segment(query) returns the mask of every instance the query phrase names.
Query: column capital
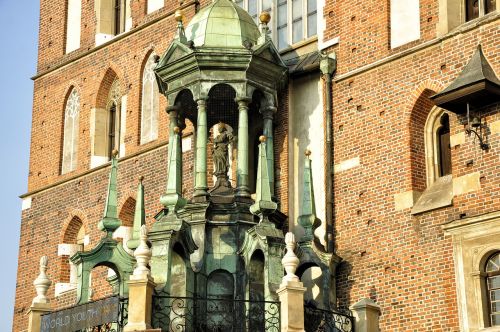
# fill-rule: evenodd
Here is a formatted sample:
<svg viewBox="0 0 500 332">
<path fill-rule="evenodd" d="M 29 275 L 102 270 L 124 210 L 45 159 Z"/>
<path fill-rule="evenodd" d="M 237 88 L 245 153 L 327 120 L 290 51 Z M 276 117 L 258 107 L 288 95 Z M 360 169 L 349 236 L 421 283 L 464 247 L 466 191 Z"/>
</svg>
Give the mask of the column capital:
<svg viewBox="0 0 500 332">
<path fill-rule="evenodd" d="M 250 97 L 244 96 L 242 97 L 237 97 L 236 96 L 235 101 L 239 104 L 237 105 L 246 104 L 246 107 L 252 100 L 252 98 Z"/>
<path fill-rule="evenodd" d="M 261 107 L 259 111 L 263 116 L 265 118 L 273 119 L 274 114 L 277 112 L 277 107 L 273 106 L 263 106 L 265 107 Z"/>
<path fill-rule="evenodd" d="M 175 112 L 177 112 L 179 110 L 179 106 L 177 105 L 170 105 L 166 107 L 166 112 L 169 114 L 174 111 Z"/>
<path fill-rule="evenodd" d="M 198 98 L 197 97 L 196 102 L 198 106 L 202 105 L 206 105 L 209 98 L 207 97 L 209 96 L 203 96 Z"/>
</svg>

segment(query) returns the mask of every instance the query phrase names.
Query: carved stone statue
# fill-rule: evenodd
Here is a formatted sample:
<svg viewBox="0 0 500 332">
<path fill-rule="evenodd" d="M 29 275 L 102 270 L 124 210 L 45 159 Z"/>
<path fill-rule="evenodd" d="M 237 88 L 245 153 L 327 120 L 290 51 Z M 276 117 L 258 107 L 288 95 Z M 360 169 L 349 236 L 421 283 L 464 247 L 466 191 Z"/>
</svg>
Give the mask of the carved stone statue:
<svg viewBox="0 0 500 332">
<path fill-rule="evenodd" d="M 219 133 L 213 140 L 213 144 L 212 155 L 215 166 L 214 172 L 213 174 L 218 178 L 214 187 L 216 188 L 221 186 L 230 188 L 231 186 L 228 179 L 229 163 L 229 145 L 236 139 L 231 133 L 227 131 L 225 124 L 221 122 L 218 126 Z"/>
</svg>

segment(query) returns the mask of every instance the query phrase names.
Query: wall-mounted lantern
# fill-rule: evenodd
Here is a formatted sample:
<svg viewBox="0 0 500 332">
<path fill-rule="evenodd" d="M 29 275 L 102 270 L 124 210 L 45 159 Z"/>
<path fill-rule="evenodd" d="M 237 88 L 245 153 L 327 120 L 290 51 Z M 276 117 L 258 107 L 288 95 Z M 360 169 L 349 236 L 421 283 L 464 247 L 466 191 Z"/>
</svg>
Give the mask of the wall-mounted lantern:
<svg viewBox="0 0 500 332">
<path fill-rule="evenodd" d="M 470 137 L 473 133 L 479 140 L 481 149 L 486 150 L 490 147 L 485 141 L 488 130 L 487 126 L 484 122 L 484 106 L 486 106 L 500 101 L 500 81 L 495 74 L 491 66 L 486 59 L 482 51 L 481 45 L 479 45 L 469 62 L 455 80 L 441 92 L 435 95 L 430 97 L 434 101 L 436 105 L 462 117 L 466 117 L 466 134 Z"/>
</svg>

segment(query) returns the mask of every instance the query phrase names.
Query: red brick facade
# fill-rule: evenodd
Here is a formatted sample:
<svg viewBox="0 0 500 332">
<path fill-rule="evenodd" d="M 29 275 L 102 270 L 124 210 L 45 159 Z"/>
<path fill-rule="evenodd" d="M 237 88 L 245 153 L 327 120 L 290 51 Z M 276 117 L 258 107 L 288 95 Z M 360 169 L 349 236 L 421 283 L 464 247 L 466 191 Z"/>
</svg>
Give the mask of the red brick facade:
<svg viewBox="0 0 500 332">
<path fill-rule="evenodd" d="M 439 4 L 437 0 L 420 0 L 421 39 L 397 48 L 390 49 L 389 1 L 327 1 L 322 14 L 326 21 L 325 41 L 338 36 L 340 42 L 327 50 L 336 52 L 338 65 L 333 86 L 334 165 L 357 156 L 361 165 L 334 175 L 335 202 L 334 224 L 336 253 L 344 259 L 337 272 L 338 306 L 345 308 L 366 297 L 372 298 L 381 306 L 380 331 L 460 331 L 451 237 L 444 235 L 441 225 L 448 221 L 500 210 L 499 133 L 489 136 L 490 150 L 482 151 L 472 137 L 452 149 L 452 177 L 456 178 L 474 172 L 480 172 L 480 190 L 454 197 L 452 206 L 412 216 L 409 209 L 395 210 L 394 195 L 412 190 L 422 192 L 426 187 L 426 171 L 423 133 L 425 122 L 433 104 L 429 97 L 441 90 L 454 80 L 468 62 L 478 44 L 482 44 L 485 55 L 496 72 L 500 73 L 500 31 L 497 13 L 466 23 L 453 33 L 438 38 Z M 84 226 L 92 248 L 103 235 L 96 226 L 103 213 L 109 165 L 90 169 L 90 111 L 104 102 L 110 73 L 120 79 L 122 93 L 127 94 L 126 156 L 119 161 L 118 180 L 120 218 L 130 226 L 138 176 L 144 176 L 147 223 L 151 224 L 154 216 L 160 209 L 159 197 L 165 188 L 167 159 L 168 120 L 165 97 L 160 99 L 158 139 L 140 146 L 141 79 L 144 62 L 152 51 L 161 56 L 171 42 L 176 28 L 172 15 L 179 3 L 165 0 L 165 7 L 146 16 L 146 0 L 131 0 L 132 30 L 101 46 L 95 47 L 95 20 L 93 1 L 82 2 L 81 49 L 64 55 L 66 0 L 41 0 L 38 67 L 35 79 L 28 195 L 32 200 L 31 208 L 23 210 L 13 331 L 24 331 L 27 327 L 26 313 L 35 294 L 32 284 L 38 272 L 38 260 L 41 255 L 49 255 L 49 273 L 54 283 L 69 281 L 67 258 L 58 256 L 58 243 L 74 243 L 77 231 L 69 222 L 75 218 Z M 286 90 L 279 98 L 279 109 L 275 122 L 276 193 L 281 203 L 281 211 L 287 214 L 290 203 L 288 199 L 288 94 Z M 78 165 L 75 171 L 61 175 L 62 144 L 65 101 L 72 86 L 80 93 Z M 193 139 L 191 151 L 184 153 L 184 196 L 190 197 L 193 186 Z M 74 292 L 55 298 L 53 285 L 48 292 L 55 308 L 73 304 Z M 195 9 L 210 1 L 183 3 L 187 22 L 195 13 Z M 486 124 L 500 120 L 499 103 L 487 109 Z M 453 114 L 450 118 L 451 134 L 464 133 L 463 126 Z M 191 124 L 184 130 L 187 137 L 194 131 Z M 96 298 L 110 290 L 98 288 Z M 106 271 L 98 271 L 103 279 Z"/>
</svg>

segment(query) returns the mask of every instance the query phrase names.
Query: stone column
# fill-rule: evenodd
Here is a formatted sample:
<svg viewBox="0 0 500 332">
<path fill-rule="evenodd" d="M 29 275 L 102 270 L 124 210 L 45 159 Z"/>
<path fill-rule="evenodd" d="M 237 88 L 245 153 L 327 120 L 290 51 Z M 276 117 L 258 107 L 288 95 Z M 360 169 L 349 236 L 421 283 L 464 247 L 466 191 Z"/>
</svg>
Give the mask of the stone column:
<svg viewBox="0 0 500 332">
<path fill-rule="evenodd" d="M 381 312 L 380 306 L 376 304 L 373 300 L 366 298 L 359 301 L 350 307 L 353 313 L 355 320 L 355 332 L 379 332 L 379 316 Z"/>
<path fill-rule="evenodd" d="M 275 192 L 274 177 L 275 173 L 274 162 L 274 155 L 273 132 L 273 118 L 276 111 L 276 107 L 272 106 L 268 106 L 261 110 L 263 117 L 263 135 L 266 136 L 266 144 L 267 160 L 270 186 L 271 190 L 271 194 L 274 198 Z"/>
<path fill-rule="evenodd" d="M 304 332 L 304 294 L 306 290 L 299 278 L 294 274 L 300 261 L 294 253 L 295 243 L 295 238 L 293 233 L 289 232 L 285 235 L 285 240 L 287 252 L 282 260 L 282 264 L 287 273 L 283 278 L 280 287 L 277 291 L 281 304 L 281 331 L 285 332 Z"/>
<path fill-rule="evenodd" d="M 128 322 L 124 329 L 125 332 L 134 331 L 143 331 L 151 328 L 152 300 L 153 291 L 156 285 L 151 277 L 149 268 L 148 267 L 152 254 L 148 244 L 147 243 L 147 230 L 145 225 L 142 224 L 140 234 L 140 244 L 134 252 L 137 262 L 137 266 L 135 269 L 128 282 L 129 288 Z"/>
<path fill-rule="evenodd" d="M 178 126 L 178 107 L 175 105 L 171 106 L 168 106 L 166 110 L 167 113 L 169 117 L 169 135 L 168 154 L 167 159 L 170 157 L 172 146 L 171 142 L 173 141 L 173 136 L 175 135 L 174 130 L 174 128 Z"/>
<path fill-rule="evenodd" d="M 207 120 L 206 99 L 201 99 L 197 100 L 198 106 L 196 140 L 196 163 L 195 186 L 194 198 L 204 201 L 208 195 L 207 188 L 208 190 L 207 181 L 207 141 L 208 133 Z"/>
<path fill-rule="evenodd" d="M 39 332 L 41 329 L 41 316 L 52 311 L 49 301 L 46 295 L 48 289 L 52 283 L 46 274 L 48 260 L 47 256 L 43 256 L 40 260 L 40 273 L 33 283 L 37 292 L 37 296 L 33 299 L 32 304 L 28 312 L 29 316 L 28 321 L 28 332 Z"/>
<path fill-rule="evenodd" d="M 250 197 L 248 178 L 249 171 L 248 166 L 249 140 L 248 135 L 248 105 L 251 99 L 249 98 L 237 98 L 236 100 L 238 104 L 239 113 L 238 122 L 238 142 L 237 146 L 238 150 L 237 157 L 237 191 L 236 195 L 240 197 Z"/>
</svg>

